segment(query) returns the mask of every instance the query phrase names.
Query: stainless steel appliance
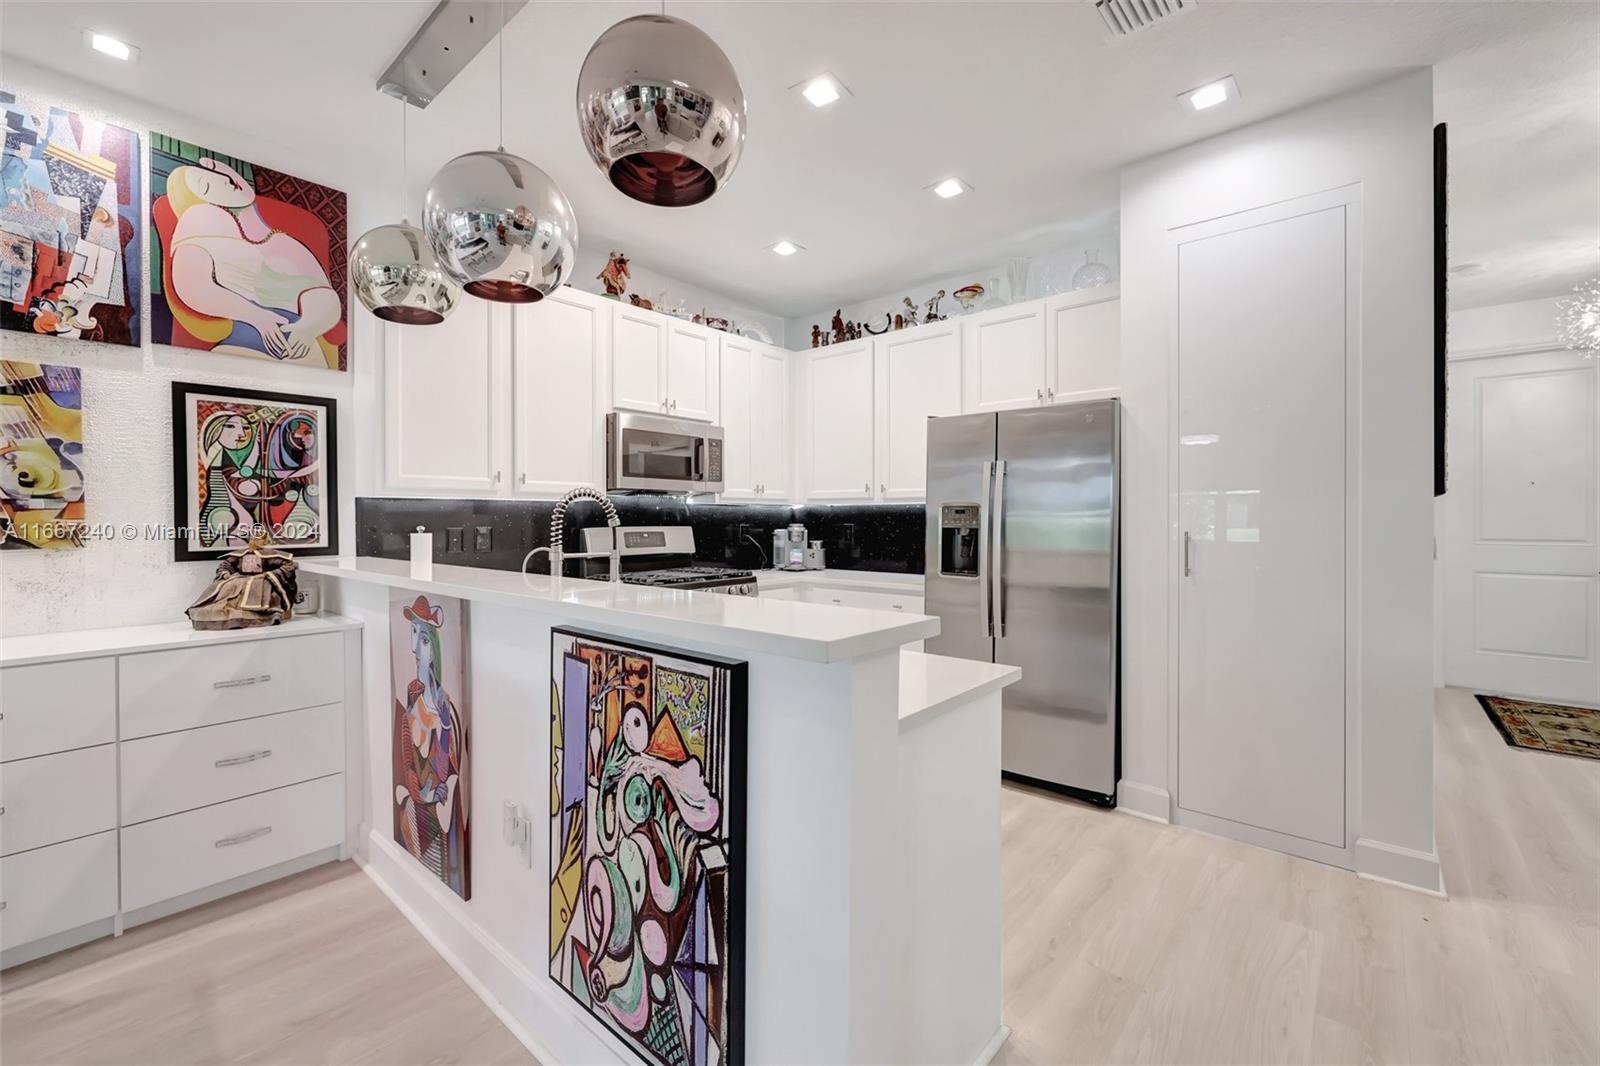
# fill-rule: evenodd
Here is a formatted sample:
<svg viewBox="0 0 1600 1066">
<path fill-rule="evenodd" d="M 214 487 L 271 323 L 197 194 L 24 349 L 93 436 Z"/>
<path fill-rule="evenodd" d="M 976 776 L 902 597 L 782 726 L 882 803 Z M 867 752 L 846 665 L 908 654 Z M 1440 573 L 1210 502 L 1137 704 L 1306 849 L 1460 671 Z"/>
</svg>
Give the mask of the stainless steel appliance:
<svg viewBox="0 0 1600 1066">
<path fill-rule="evenodd" d="M 1021 681 L 1003 690 L 1002 772 L 1106 806 L 1114 805 L 1119 766 L 1118 651 L 1119 404 L 1114 399 L 995 413 L 936 418 L 929 420 L 926 545 L 926 611 L 941 618 L 941 635 L 926 642 L 927 652 L 1021 666 Z"/>
<path fill-rule="evenodd" d="M 825 549 L 821 541 L 812 540 L 804 551 L 804 569 L 809 570 L 819 570 L 826 569 L 826 560 Z"/>
<path fill-rule="evenodd" d="M 694 421 L 618 411 L 606 415 L 606 439 L 607 491 L 614 492 L 712 493 L 723 491 L 723 429 Z"/>
<path fill-rule="evenodd" d="M 751 571 L 693 563 L 695 547 L 692 527 L 685 526 L 651 527 L 629 527 L 617 529 L 621 571 L 621 580 L 625 583 L 745 596 L 757 595 L 756 579 Z M 611 547 L 611 529 L 604 527 L 587 527 L 580 533 L 585 551 L 604 554 Z M 603 577 L 603 561 L 585 559 L 585 576 Z"/>
<path fill-rule="evenodd" d="M 774 550 L 772 563 L 773 569 L 796 571 L 807 569 L 807 531 L 805 525 L 798 523 L 791 523 L 787 528 L 774 530 L 773 536 Z"/>
</svg>

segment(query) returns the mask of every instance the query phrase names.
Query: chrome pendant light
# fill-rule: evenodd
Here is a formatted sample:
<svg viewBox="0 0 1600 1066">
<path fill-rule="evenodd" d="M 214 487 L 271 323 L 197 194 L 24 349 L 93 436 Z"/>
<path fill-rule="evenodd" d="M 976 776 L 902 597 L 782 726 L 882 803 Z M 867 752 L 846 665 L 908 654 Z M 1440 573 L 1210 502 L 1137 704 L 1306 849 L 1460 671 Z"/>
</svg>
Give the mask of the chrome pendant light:
<svg viewBox="0 0 1600 1066">
<path fill-rule="evenodd" d="M 353 248 L 351 268 L 352 284 L 359 299 L 378 319 L 408 325 L 440 324 L 452 311 L 460 298 L 460 290 L 444 272 L 421 230 L 402 219 L 401 223 L 378 226 L 362 235 Z M 402 100 L 402 152 L 401 185 L 404 196 L 406 151 L 406 103 Z"/>
<path fill-rule="evenodd" d="M 728 180 L 739 160 L 747 131 L 746 102 L 733 65 L 713 40 L 697 27 L 664 13 L 626 18 L 603 33 L 591 48 L 580 71 L 576 95 L 580 131 L 590 155 L 618 190 L 637 201 L 660 206 L 686 206 L 706 201 Z"/>
<path fill-rule="evenodd" d="M 498 150 L 466 153 L 450 161 L 435 175 L 426 194 L 423 211 L 423 232 L 445 271 L 469 294 L 495 302 L 528 303 L 542 299 L 572 276 L 577 252 L 578 229 L 571 205 L 556 183 L 535 164 L 505 151 L 502 143 Z M 503 139 L 504 4 L 500 37 L 500 126 Z"/>
</svg>

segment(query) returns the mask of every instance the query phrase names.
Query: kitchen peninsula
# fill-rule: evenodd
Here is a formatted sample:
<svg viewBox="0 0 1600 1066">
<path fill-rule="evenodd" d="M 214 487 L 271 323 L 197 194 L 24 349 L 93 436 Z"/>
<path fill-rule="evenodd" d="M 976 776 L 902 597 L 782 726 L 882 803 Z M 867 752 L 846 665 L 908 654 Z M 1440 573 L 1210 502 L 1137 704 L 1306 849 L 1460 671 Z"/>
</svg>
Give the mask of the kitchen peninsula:
<svg viewBox="0 0 1600 1066">
<path fill-rule="evenodd" d="M 302 561 L 302 571 L 322 577 L 330 608 L 363 623 L 366 837 L 358 843 L 373 879 L 542 1061 L 624 1061 L 619 1041 L 549 978 L 549 932 L 543 920 L 549 859 L 563 846 L 551 831 L 551 630 L 572 628 L 596 639 L 747 663 L 745 828 L 744 875 L 742 1058 L 747 1061 L 988 1062 L 1006 1036 L 1001 1021 L 999 842 L 1000 690 L 1020 676 L 1015 668 L 902 651 L 940 629 L 932 616 L 759 597 L 740 597 L 442 565 L 417 579 L 406 562 L 362 557 Z M 396 597 L 453 597 L 467 602 L 471 704 L 472 893 L 465 902 L 391 840 L 390 618 Z M 514 845 L 516 823 L 532 835 L 526 852 Z"/>
</svg>

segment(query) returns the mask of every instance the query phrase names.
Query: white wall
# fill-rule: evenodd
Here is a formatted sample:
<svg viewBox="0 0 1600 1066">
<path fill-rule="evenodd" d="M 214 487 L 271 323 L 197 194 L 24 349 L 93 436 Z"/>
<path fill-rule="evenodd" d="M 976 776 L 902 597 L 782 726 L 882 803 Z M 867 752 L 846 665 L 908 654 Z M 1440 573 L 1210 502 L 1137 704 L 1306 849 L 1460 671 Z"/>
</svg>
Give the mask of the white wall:
<svg viewBox="0 0 1600 1066">
<path fill-rule="evenodd" d="M 676 305 L 680 303 L 692 312 L 705 311 L 712 315 L 729 318 L 735 324 L 752 324 L 761 328 L 773 344 L 783 345 L 785 323 L 780 315 L 741 304 L 723 294 L 685 281 L 644 264 L 630 256 L 630 278 L 625 292 L 657 301 L 664 289 L 670 303 Z M 628 243 L 583 233 L 571 285 L 576 288 L 593 293 L 604 293 L 604 286 L 596 278 L 607 262 L 612 249 L 627 253 Z"/>
<path fill-rule="evenodd" d="M 90 524 L 167 524 L 174 518 L 170 382 L 177 380 L 290 392 L 332 398 L 337 402 L 341 545 L 352 546 L 358 453 L 373 452 L 365 436 L 378 428 L 355 413 L 357 382 L 369 373 L 378 348 L 375 321 L 351 299 L 350 374 L 157 345 L 149 342 L 148 204 L 141 222 L 145 274 L 141 311 L 145 340 L 141 349 L 0 332 L 0 358 L 73 365 L 84 368 L 85 507 Z M 216 568 L 213 562 L 174 563 L 171 542 L 119 537 L 111 541 L 93 541 L 74 551 L 0 551 L 0 636 L 178 620 Z M 340 154 L 338 144 L 317 142 L 312 124 L 304 141 L 293 145 L 276 144 L 124 97 L 6 56 L 6 88 L 137 131 L 141 137 L 143 192 L 147 199 L 150 128 L 344 190 L 349 196 L 351 241 L 394 208 L 368 192 L 380 177 L 374 162 Z"/>
<path fill-rule="evenodd" d="M 1355 612 L 1358 744 L 1351 752 L 1358 789 L 1351 862 L 1359 870 L 1430 888 L 1438 886 L 1433 832 L 1431 382 L 1431 166 L 1432 76 L 1426 69 L 1135 164 L 1122 171 L 1122 357 L 1124 421 L 1123 648 L 1123 803 L 1148 815 L 1168 816 L 1176 786 L 1170 731 L 1174 718 L 1170 604 L 1174 527 L 1172 512 L 1170 339 L 1175 314 L 1169 229 L 1324 190 L 1360 184 L 1362 261 L 1359 390 L 1356 542 L 1350 545 L 1358 590 Z"/>
<path fill-rule="evenodd" d="M 974 308 L 981 308 L 990 295 L 991 281 L 998 280 L 998 294 L 1005 304 L 1070 290 L 1072 274 L 1085 263 L 1085 253 L 1095 252 L 1099 261 L 1110 267 L 1113 282 L 1120 276 L 1118 228 L 1114 222 L 1085 231 L 1082 240 L 1050 251 L 1030 256 L 1027 290 L 1021 294 L 1012 294 L 1005 261 L 976 269 L 919 280 L 884 295 L 843 304 L 832 304 L 809 314 L 786 319 L 783 337 L 774 338 L 792 350 L 810 348 L 812 324 L 829 329 L 835 309 L 840 309 L 844 320 L 870 323 L 876 328 L 882 321 L 885 310 L 892 314 L 902 309 L 902 300 L 908 296 L 916 302 L 919 314 L 923 314 L 926 301 L 941 288 L 947 293 L 940 310 L 947 315 L 960 315 L 961 307 L 952 294 L 956 289 L 975 282 L 987 289 Z"/>
<path fill-rule="evenodd" d="M 1502 354 L 1562 347 L 1557 332 L 1558 305 L 1563 298 L 1554 297 L 1541 299 L 1454 310 L 1448 314 L 1448 358 L 1468 357 L 1490 353 Z"/>
</svg>

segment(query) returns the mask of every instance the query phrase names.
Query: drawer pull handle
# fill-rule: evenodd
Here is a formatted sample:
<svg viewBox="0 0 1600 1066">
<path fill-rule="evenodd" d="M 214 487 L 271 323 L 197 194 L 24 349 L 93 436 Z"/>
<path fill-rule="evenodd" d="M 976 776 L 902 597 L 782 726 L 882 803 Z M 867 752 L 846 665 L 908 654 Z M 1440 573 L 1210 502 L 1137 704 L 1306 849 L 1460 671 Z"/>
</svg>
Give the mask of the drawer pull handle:
<svg viewBox="0 0 1600 1066">
<path fill-rule="evenodd" d="M 270 757 L 273 753 L 270 748 L 244 754 L 220 759 L 214 762 L 215 767 L 220 768 L 241 765 L 255 762 Z"/>
<path fill-rule="evenodd" d="M 0 901 L 0 911 L 5 910 L 7 905 L 5 901 Z"/>
<path fill-rule="evenodd" d="M 215 848 L 221 848 L 244 843 L 271 834 L 272 826 L 263 826 L 221 839 L 213 843 Z"/>
<path fill-rule="evenodd" d="M 213 683 L 213 689 L 221 689 L 242 687 L 264 682 L 271 681 L 271 674 L 263 674 L 250 677 L 218 681 Z"/>
</svg>

